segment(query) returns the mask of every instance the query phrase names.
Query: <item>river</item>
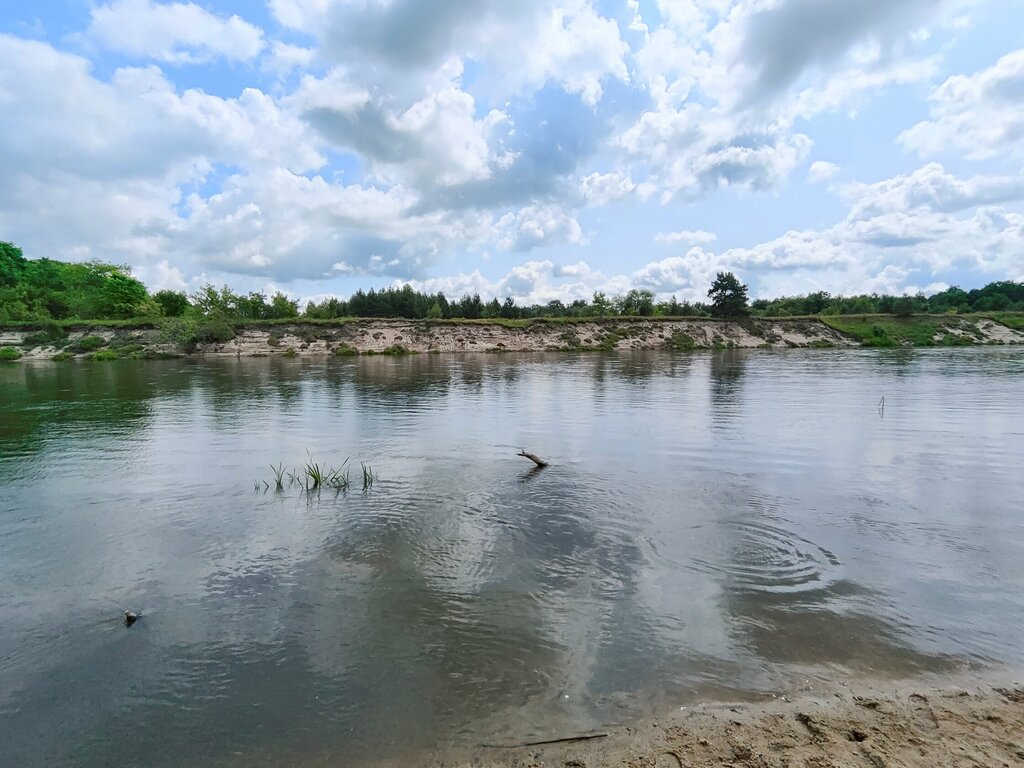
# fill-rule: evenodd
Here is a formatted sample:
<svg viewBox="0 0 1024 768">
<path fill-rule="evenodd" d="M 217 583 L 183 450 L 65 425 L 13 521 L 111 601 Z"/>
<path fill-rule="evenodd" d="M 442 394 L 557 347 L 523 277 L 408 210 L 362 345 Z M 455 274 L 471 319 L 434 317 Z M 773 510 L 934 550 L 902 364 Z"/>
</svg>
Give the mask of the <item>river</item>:
<svg viewBox="0 0 1024 768">
<path fill-rule="evenodd" d="M 369 765 L 412 758 L 436 746 L 524 742 L 607 728 L 687 702 L 772 693 L 798 680 L 838 674 L 887 678 L 1024 663 L 1024 349 L 975 348 L 947 350 L 817 350 L 610 354 L 554 354 L 34 363 L 0 365 L 0 766 L 202 766 Z M 348 491 L 275 488 L 271 464 L 297 468 L 309 460 L 337 467 L 348 458 L 353 486 Z M 522 447 L 552 462 L 540 471 L 515 454 Z M 364 493 L 359 462 L 370 465 L 378 479 Z M 119 617 L 126 608 L 142 613 L 130 628 Z"/>
</svg>

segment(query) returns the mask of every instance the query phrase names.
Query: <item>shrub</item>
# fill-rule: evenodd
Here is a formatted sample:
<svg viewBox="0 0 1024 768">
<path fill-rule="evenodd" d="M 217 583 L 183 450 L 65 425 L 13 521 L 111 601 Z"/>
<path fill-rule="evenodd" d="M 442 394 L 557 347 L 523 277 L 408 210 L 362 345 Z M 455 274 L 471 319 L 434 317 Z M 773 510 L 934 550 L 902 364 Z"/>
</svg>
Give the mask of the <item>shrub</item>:
<svg viewBox="0 0 1024 768">
<path fill-rule="evenodd" d="M 292 358 L 297 356 L 297 353 L 295 349 L 291 347 L 288 347 L 283 354 L 284 357 Z"/>
<path fill-rule="evenodd" d="M 89 357 L 89 359 L 99 361 L 107 361 L 116 360 L 120 358 L 119 354 L 115 351 L 110 349 L 102 349 L 92 353 Z"/>
<path fill-rule="evenodd" d="M 22 357 L 21 351 L 12 347 L 4 347 L 0 349 L 0 361 L 10 362 L 17 360 Z"/>
<path fill-rule="evenodd" d="M 400 344 L 396 344 L 381 350 L 380 354 L 395 356 L 402 356 L 412 354 L 415 352 Z"/>
<path fill-rule="evenodd" d="M 333 354 L 337 356 L 353 356 L 358 355 L 358 350 L 347 344 L 341 344 L 334 350 Z"/>
<path fill-rule="evenodd" d="M 67 351 L 63 351 L 53 356 L 52 360 L 58 362 L 64 362 L 73 359 L 73 354 Z"/>
<path fill-rule="evenodd" d="M 682 331 L 676 330 L 672 335 L 667 344 L 670 349 L 678 351 L 689 351 L 697 349 L 696 341 L 688 334 Z"/>
<path fill-rule="evenodd" d="M 189 351 L 193 350 L 196 344 L 197 321 L 192 317 L 185 316 L 165 319 L 160 325 L 160 342 L 166 344 L 173 344 L 184 350 Z"/>
<path fill-rule="evenodd" d="M 234 328 L 232 324 L 228 322 L 226 318 L 217 316 L 211 316 L 200 321 L 196 329 L 195 336 L 195 340 L 200 343 L 224 343 L 233 340 L 236 336 Z"/>
<path fill-rule="evenodd" d="M 102 337 L 93 335 L 80 338 L 72 344 L 74 349 L 79 352 L 93 352 L 107 345 L 106 340 Z"/>
</svg>

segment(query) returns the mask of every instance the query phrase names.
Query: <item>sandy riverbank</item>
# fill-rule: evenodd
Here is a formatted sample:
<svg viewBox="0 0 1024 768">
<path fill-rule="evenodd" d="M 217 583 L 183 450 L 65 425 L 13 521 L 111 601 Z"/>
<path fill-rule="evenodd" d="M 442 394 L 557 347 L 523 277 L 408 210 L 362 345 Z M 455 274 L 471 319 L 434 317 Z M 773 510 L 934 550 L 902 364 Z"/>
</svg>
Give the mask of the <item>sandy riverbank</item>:
<svg viewBox="0 0 1024 768">
<path fill-rule="evenodd" d="M 688 707 L 593 740 L 502 749 L 484 748 L 460 755 L 434 759 L 427 763 L 432 768 L 526 768 L 550 766 L 569 768 L 624 766 L 631 768 L 708 768 L 722 766 L 758 768 L 845 768 L 850 765 L 877 768 L 968 766 L 1024 766 L 1024 681 L 1007 679 L 999 683 L 990 678 L 918 683 L 836 684 L 759 703 L 710 704 Z"/>
<path fill-rule="evenodd" d="M 0 329 L 0 347 L 15 347 L 21 361 L 96 357 L 100 359 L 175 356 L 189 354 L 244 357 L 467 352 L 500 352 L 722 349 L 726 348 L 836 348 L 861 346 L 861 341 L 816 318 L 796 319 L 747 318 L 742 320 L 609 318 L 569 322 L 539 321 L 524 323 L 393 320 L 384 319 L 323 323 L 301 322 L 273 324 L 247 323 L 228 328 L 226 340 L 184 345 L 173 340 L 159 327 L 107 327 L 100 325 L 68 328 L 58 339 L 42 338 L 32 328 Z M 923 317 L 902 321 L 929 345 L 990 344 L 1024 344 L 1024 333 L 983 318 Z"/>
</svg>

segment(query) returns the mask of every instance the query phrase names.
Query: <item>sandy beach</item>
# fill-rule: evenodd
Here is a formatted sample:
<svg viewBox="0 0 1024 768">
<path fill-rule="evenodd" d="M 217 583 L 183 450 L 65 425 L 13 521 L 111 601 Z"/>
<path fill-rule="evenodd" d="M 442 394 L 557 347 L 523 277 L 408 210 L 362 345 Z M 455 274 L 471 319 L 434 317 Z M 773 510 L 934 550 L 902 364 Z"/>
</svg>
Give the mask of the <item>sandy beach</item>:
<svg viewBox="0 0 1024 768">
<path fill-rule="evenodd" d="M 532 768 L 536 767 L 593 768 L 624 766 L 631 768 L 707 768 L 725 766 L 760 768 L 845 768 L 849 766 L 884 768 L 950 766 L 1024 766 L 1024 684 L 1018 676 L 1001 684 L 994 679 L 961 679 L 937 687 L 932 680 L 916 683 L 836 684 L 809 692 L 783 695 L 758 703 L 718 703 L 684 707 L 662 717 L 579 741 L 481 749 L 458 756 L 437 757 L 429 762 L 430 768 Z"/>
</svg>

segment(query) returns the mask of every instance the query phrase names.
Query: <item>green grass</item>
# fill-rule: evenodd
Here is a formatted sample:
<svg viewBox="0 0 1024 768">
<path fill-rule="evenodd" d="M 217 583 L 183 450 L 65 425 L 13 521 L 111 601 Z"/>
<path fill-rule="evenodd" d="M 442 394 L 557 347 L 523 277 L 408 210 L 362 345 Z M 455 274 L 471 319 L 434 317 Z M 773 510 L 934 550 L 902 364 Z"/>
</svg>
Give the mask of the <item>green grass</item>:
<svg viewBox="0 0 1024 768">
<path fill-rule="evenodd" d="M 22 352 L 14 347 L 4 347 L 0 349 L 0 362 L 12 362 L 17 360 L 22 357 Z"/>
<path fill-rule="evenodd" d="M 302 466 L 296 469 L 287 469 L 282 462 L 277 465 L 271 464 L 272 482 L 261 479 L 255 481 L 254 487 L 255 491 L 283 491 L 287 488 L 296 488 L 307 493 L 318 492 L 326 488 L 341 492 L 348 491 L 352 486 L 348 457 L 338 468 L 315 461 L 310 457 Z M 363 492 L 369 491 L 379 478 L 376 472 L 369 465 L 360 462 Z"/>
<path fill-rule="evenodd" d="M 692 336 L 682 331 L 674 331 L 671 337 L 665 344 L 669 349 L 677 351 L 691 351 L 697 349 L 698 346 Z"/>
<path fill-rule="evenodd" d="M 893 347 L 909 345 L 925 347 L 936 346 L 937 344 L 954 345 L 960 343 L 971 343 L 970 339 L 961 341 L 954 335 L 947 332 L 952 320 L 948 316 L 934 315 L 916 315 L 904 318 L 875 315 L 843 315 L 821 317 L 823 323 L 869 347 Z M 943 338 L 938 342 L 934 341 L 937 334 Z"/>
<path fill-rule="evenodd" d="M 111 361 L 121 359 L 121 355 L 117 351 L 110 349 L 101 349 L 89 355 L 89 360 L 100 361 Z"/>
<path fill-rule="evenodd" d="M 357 349 L 347 344 L 341 344 L 333 350 L 333 354 L 337 356 L 355 356 L 359 354 Z"/>
<path fill-rule="evenodd" d="M 417 352 L 406 347 L 400 344 L 394 344 L 380 351 L 378 354 L 394 356 L 403 356 L 413 354 L 418 354 Z M 373 351 L 369 350 L 367 354 Z"/>
<path fill-rule="evenodd" d="M 368 491 L 373 485 L 377 478 L 371 467 L 361 462 L 361 466 L 363 481 L 363 492 Z"/>
<path fill-rule="evenodd" d="M 997 312 L 984 314 L 984 316 L 996 322 L 1015 330 L 1024 331 L 1024 313 Z"/>
</svg>

